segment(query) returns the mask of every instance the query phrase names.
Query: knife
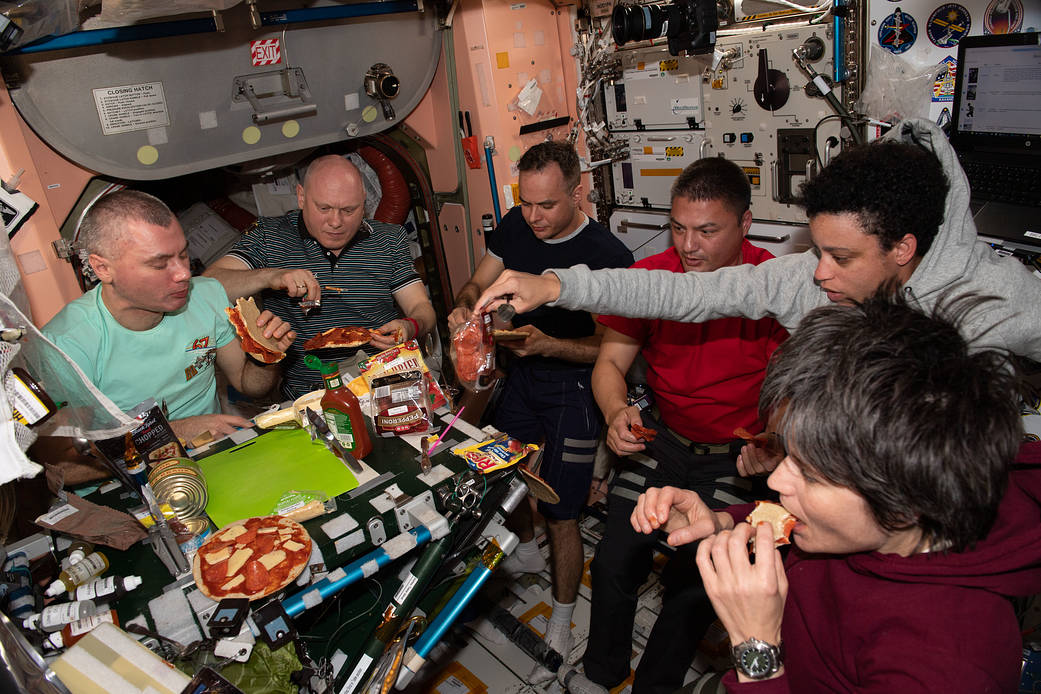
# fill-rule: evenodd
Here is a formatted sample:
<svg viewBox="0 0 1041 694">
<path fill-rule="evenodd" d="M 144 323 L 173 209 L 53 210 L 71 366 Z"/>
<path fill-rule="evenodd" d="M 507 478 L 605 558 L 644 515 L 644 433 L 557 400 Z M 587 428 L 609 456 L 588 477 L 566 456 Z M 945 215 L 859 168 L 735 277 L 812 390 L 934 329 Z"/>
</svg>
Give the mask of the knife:
<svg viewBox="0 0 1041 694">
<path fill-rule="evenodd" d="M 363 469 L 351 452 L 345 449 L 341 443 L 331 431 L 323 416 L 308 407 L 305 411 L 309 421 L 313 428 L 323 440 L 328 449 L 345 463 L 350 470 L 357 474 L 363 473 Z"/>
</svg>

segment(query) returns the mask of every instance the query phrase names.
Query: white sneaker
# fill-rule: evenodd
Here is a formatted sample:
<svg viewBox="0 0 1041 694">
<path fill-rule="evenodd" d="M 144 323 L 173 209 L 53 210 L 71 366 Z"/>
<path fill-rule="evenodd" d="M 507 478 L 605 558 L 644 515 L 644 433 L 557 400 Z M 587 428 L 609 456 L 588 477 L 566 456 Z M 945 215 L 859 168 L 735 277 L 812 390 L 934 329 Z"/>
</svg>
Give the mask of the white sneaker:
<svg viewBox="0 0 1041 694">
<path fill-rule="evenodd" d="M 513 552 L 504 558 L 500 565 L 501 570 L 506 573 L 511 575 L 532 574 L 540 573 L 548 569 L 548 565 L 541 552 L 536 555 L 521 559 L 517 552 Z"/>
<path fill-rule="evenodd" d="M 551 625 L 545 638 L 547 645 L 561 655 L 566 663 L 572 649 L 573 639 L 570 628 L 554 629 Z M 540 664 L 537 664 L 526 678 L 528 683 L 535 685 L 548 682 L 556 678 L 556 673 L 552 672 Z"/>
</svg>

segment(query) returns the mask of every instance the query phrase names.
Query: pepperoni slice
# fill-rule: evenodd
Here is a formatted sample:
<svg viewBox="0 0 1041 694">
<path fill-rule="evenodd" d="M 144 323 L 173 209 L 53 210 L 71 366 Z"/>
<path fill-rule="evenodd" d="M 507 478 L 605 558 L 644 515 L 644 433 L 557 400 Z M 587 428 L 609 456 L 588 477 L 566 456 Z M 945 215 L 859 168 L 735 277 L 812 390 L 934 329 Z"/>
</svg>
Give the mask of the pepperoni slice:
<svg viewBox="0 0 1041 694">
<path fill-rule="evenodd" d="M 257 529 L 253 528 L 239 535 L 235 540 L 237 545 L 244 546 L 249 546 L 253 542 L 257 535 Z"/>
<path fill-rule="evenodd" d="M 266 533 L 264 534 L 258 534 L 252 546 L 256 554 L 262 556 L 272 551 L 274 548 L 276 537 L 276 533 Z"/>
<path fill-rule="evenodd" d="M 243 570 L 245 578 L 244 584 L 247 592 L 252 593 L 258 592 L 268 586 L 269 576 L 268 570 L 257 560 L 251 560 L 246 563 Z"/>
<path fill-rule="evenodd" d="M 637 439 L 647 442 L 653 441 L 658 432 L 652 428 L 645 427 L 636 423 L 630 424 L 630 430 Z"/>
<path fill-rule="evenodd" d="M 216 564 L 205 566 L 202 571 L 204 580 L 210 585 L 219 585 L 223 583 L 227 573 L 227 561 L 222 561 Z"/>
</svg>

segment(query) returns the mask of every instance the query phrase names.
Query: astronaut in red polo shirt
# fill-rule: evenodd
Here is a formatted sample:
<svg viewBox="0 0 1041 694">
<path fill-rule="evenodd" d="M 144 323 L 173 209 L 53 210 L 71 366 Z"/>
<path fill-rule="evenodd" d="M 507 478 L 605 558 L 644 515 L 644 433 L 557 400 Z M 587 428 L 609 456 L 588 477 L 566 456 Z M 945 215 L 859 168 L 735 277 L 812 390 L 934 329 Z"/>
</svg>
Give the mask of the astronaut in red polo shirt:
<svg viewBox="0 0 1041 694">
<path fill-rule="evenodd" d="M 733 433 L 738 426 L 754 433 L 763 430 L 756 407 L 769 356 L 788 334 L 774 319 L 722 318 L 698 324 L 604 316 L 599 319 L 607 328 L 593 374 L 593 392 L 607 422 L 607 444 L 624 462 L 609 487 L 607 527 L 592 563 L 592 612 L 589 641 L 583 663 L 587 678 L 611 689 L 628 677 L 638 590 L 649 574 L 656 538 L 634 532 L 629 521 L 637 497 L 648 487 L 669 485 L 693 490 L 722 507 L 741 499 L 762 498 L 754 479 L 740 477 L 736 462 L 743 444 Z M 737 165 L 724 159 L 707 158 L 689 165 L 673 184 L 670 219 L 673 247 L 638 262 L 632 267 L 675 272 L 709 272 L 724 266 L 760 263 L 773 256 L 744 239 L 751 224 L 750 188 L 746 175 Z M 663 607 L 648 640 L 634 679 L 633 694 L 679 690 L 698 643 L 715 616 L 697 576 L 694 555 L 696 548 L 679 549 L 663 571 Z M 654 406 L 643 408 L 628 401 L 626 375 L 639 354 L 646 362 L 646 383 L 653 395 Z M 629 429 L 635 423 L 659 431 L 653 442 L 642 442 Z M 761 453 L 747 449 L 746 466 Z"/>
</svg>

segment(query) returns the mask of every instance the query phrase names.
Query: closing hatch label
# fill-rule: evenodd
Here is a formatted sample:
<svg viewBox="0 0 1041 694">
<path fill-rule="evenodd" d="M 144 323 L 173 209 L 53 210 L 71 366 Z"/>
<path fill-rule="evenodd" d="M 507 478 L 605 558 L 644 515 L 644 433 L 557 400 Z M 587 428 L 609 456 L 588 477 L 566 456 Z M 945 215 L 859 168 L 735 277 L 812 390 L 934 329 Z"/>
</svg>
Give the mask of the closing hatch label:
<svg viewBox="0 0 1041 694">
<path fill-rule="evenodd" d="M 107 87 L 92 90 L 104 136 L 170 125 L 169 114 L 161 81 L 139 84 Z"/>
</svg>

